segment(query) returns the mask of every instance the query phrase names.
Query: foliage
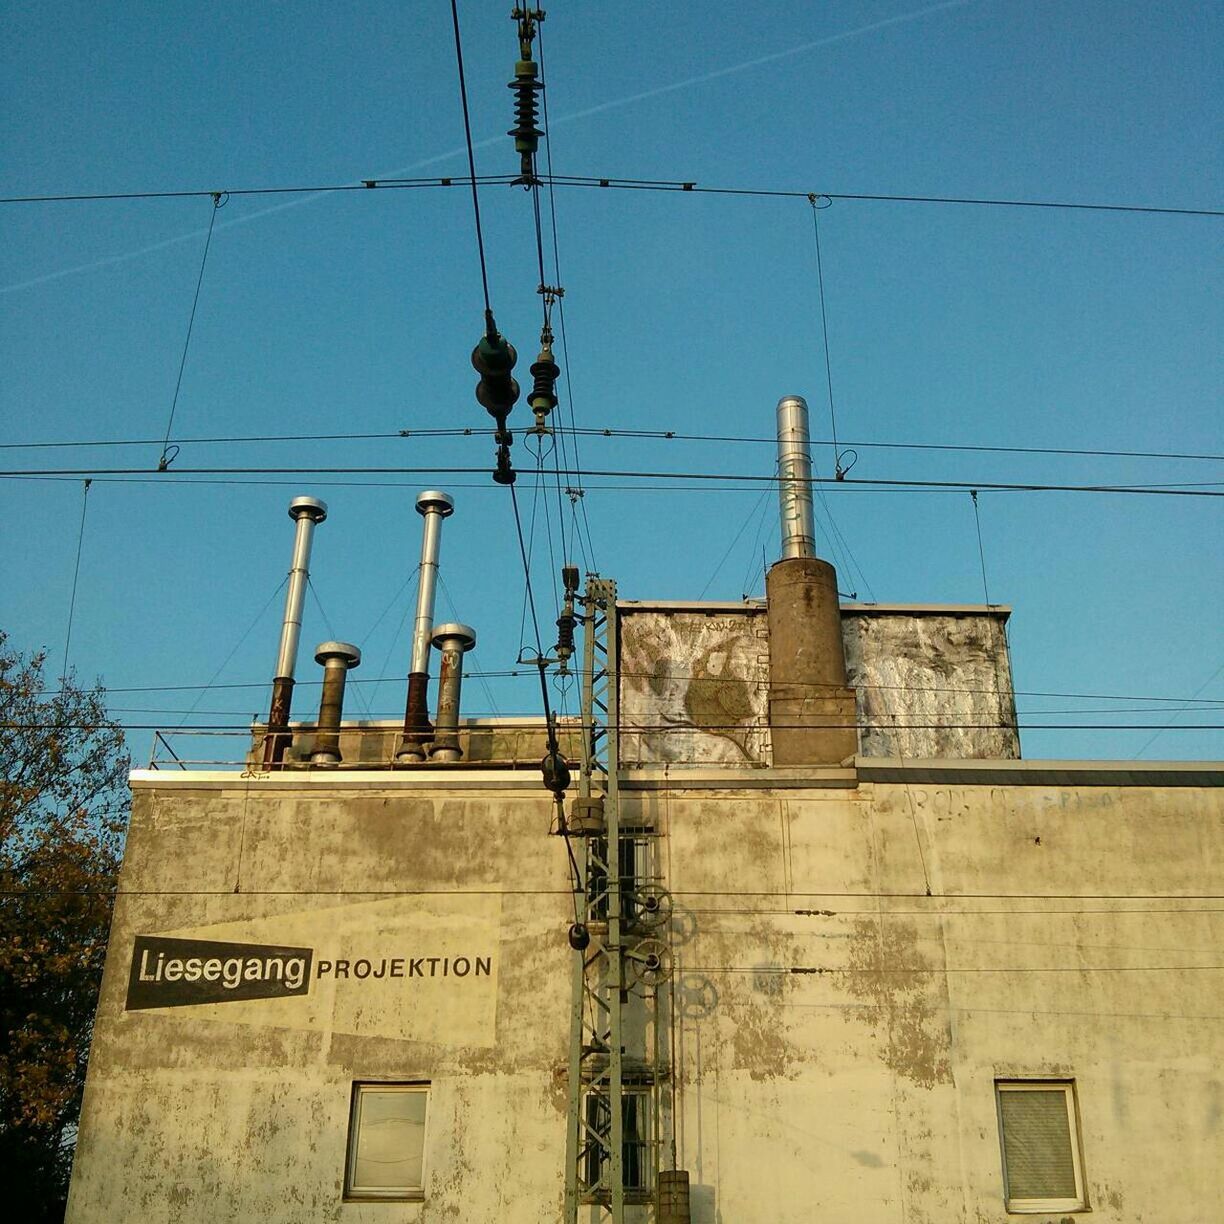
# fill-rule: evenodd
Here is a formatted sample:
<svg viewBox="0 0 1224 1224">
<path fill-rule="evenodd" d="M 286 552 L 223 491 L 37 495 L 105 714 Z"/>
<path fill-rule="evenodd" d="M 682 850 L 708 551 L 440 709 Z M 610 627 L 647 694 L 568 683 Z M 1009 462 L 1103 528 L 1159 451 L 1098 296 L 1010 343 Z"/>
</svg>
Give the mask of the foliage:
<svg viewBox="0 0 1224 1224">
<path fill-rule="evenodd" d="M 27 658 L 7 647 L 7 636 L 0 631 L 0 1174 L 3 1178 L 7 1218 L 35 1221 L 62 1219 L 93 1021 L 104 960 L 127 806 L 126 775 L 129 764 L 121 729 L 107 716 L 101 688 L 85 691 L 68 675 L 58 690 L 45 692 L 44 653 Z"/>
</svg>

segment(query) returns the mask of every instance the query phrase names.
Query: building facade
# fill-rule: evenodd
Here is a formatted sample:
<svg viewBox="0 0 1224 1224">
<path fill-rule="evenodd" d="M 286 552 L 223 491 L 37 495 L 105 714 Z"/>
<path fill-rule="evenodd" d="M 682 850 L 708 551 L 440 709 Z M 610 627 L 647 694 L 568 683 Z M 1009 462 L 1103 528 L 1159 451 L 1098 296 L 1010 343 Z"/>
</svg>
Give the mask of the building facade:
<svg viewBox="0 0 1224 1224">
<path fill-rule="evenodd" d="M 626 1218 L 697 1224 L 1061 1220 L 1089 1211 L 1100 1224 L 1211 1220 L 1224 1199 L 1223 914 L 1214 900 L 1224 856 L 1223 766 L 1020 761 L 999 609 L 841 610 L 859 750 L 835 762 L 774 764 L 770 715 L 770 636 L 761 607 L 621 604 L 617 605 L 618 818 L 639 865 L 634 888 L 666 895 L 665 921 L 638 931 L 627 919 L 622 942 L 666 946 L 655 972 L 626 975 L 621 1153 Z M 133 813 L 91 1061 L 68 1216 L 70 1221 L 536 1221 L 565 1219 L 573 983 L 574 881 L 552 798 L 538 782 L 542 730 L 468 724 L 460 765 L 394 767 L 395 728 L 347 727 L 341 768 L 246 769 L 135 772 Z M 687 1206 L 659 1206 L 659 1173 L 688 1172 Z M 595 1190 L 577 1208 L 580 1220 L 605 1218 L 610 1203 Z M 581 1182 L 599 1181 L 599 1158 L 587 1150 Z M 581 1130 L 601 1124 L 588 1101 L 579 1107 Z"/>
</svg>

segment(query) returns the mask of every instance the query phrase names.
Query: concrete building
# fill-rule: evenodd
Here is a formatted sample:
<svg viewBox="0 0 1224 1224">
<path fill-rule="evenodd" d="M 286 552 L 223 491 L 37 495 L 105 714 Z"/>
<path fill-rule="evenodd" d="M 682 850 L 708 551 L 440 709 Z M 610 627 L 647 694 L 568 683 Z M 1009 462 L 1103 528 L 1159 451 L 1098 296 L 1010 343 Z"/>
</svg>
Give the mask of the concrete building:
<svg viewBox="0 0 1224 1224">
<path fill-rule="evenodd" d="M 346 722 L 336 726 L 269 722 L 242 767 L 135 771 L 133 812 L 91 1060 L 68 1221 L 521 1222 L 618 1218 L 667 1224 L 973 1224 L 1089 1218 L 1101 1224 L 1209 1223 L 1224 1200 L 1224 913 L 1217 898 L 1224 857 L 1224 765 L 1020 760 L 1003 607 L 839 607 L 831 569 L 804 548 L 801 512 L 788 530 L 784 495 L 784 558 L 772 568 L 765 604 L 649 604 L 618 599 L 614 586 L 588 579 L 585 601 L 587 716 L 556 731 L 576 776 L 559 805 L 539 780 L 545 725 L 461 721 L 449 755 L 406 761 L 404 727 Z"/>
</svg>

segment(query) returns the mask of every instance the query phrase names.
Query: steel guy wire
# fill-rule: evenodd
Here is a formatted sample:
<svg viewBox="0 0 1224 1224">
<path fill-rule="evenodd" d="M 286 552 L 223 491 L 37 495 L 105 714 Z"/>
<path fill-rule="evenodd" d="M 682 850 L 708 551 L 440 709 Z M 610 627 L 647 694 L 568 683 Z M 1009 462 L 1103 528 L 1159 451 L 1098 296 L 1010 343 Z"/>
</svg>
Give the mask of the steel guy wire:
<svg viewBox="0 0 1224 1224">
<path fill-rule="evenodd" d="M 82 503 L 76 552 L 67 621 L 61 682 L 65 682 L 68 675 L 70 646 L 72 634 L 85 527 L 89 493 L 92 481 L 87 478 L 83 484 Z"/>
</svg>

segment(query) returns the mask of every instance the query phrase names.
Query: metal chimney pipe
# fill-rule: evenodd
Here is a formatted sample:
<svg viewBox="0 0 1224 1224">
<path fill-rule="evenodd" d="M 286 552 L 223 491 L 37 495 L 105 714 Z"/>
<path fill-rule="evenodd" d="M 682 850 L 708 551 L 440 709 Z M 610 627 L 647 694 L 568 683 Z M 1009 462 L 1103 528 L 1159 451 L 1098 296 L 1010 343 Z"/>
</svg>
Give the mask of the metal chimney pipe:
<svg viewBox="0 0 1224 1224">
<path fill-rule="evenodd" d="M 783 559 L 815 556 L 815 543 L 807 403 L 801 396 L 785 396 L 777 404 L 777 425 L 780 509 Z"/>
<path fill-rule="evenodd" d="M 309 568 L 314 528 L 327 518 L 327 506 L 322 500 L 308 496 L 298 496 L 289 503 L 288 514 L 295 521 L 296 529 L 286 602 L 266 736 L 264 746 L 264 767 L 275 767 L 280 764 L 289 745 L 288 725 L 305 595 L 309 579 Z"/>
<path fill-rule="evenodd" d="M 347 671 L 360 665 L 361 651 L 352 644 L 335 641 L 320 643 L 315 652 L 315 661 L 325 667 L 320 708 L 311 758 L 312 764 L 325 766 L 338 764 L 342 759 L 339 740 Z"/>
<path fill-rule="evenodd" d="M 463 655 L 477 644 L 475 632 L 470 626 L 458 623 L 448 623 L 437 626 L 432 638 L 432 645 L 441 653 L 435 730 L 430 752 L 431 759 L 441 761 L 459 761 L 463 755 L 459 743 L 458 732 L 463 661 Z"/>
<path fill-rule="evenodd" d="M 416 500 L 416 509 L 424 518 L 417 605 L 414 629 L 403 738 L 396 756 L 399 761 L 412 762 L 425 760 L 425 746 L 432 736 L 427 697 L 429 652 L 433 630 L 433 618 L 442 520 L 453 513 L 454 501 L 447 493 L 436 490 L 420 492 Z"/>
</svg>

